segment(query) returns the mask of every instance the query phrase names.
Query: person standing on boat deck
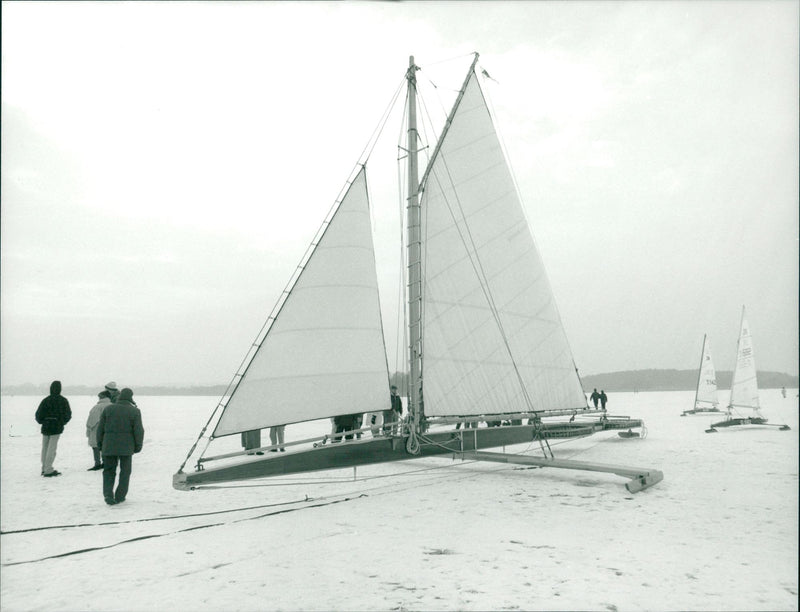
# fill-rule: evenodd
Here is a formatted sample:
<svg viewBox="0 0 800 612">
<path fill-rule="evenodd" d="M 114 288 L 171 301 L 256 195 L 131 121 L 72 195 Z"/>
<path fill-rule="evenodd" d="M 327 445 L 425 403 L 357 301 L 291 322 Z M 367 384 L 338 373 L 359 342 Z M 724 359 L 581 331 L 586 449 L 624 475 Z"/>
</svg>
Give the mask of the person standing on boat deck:
<svg viewBox="0 0 800 612">
<path fill-rule="evenodd" d="M 284 442 L 284 437 L 285 425 L 278 426 L 272 426 L 269 433 L 270 437 L 271 445 L 274 446 L 280 445 L 279 452 L 284 452 L 285 450 L 283 446 Z M 274 448 L 270 452 L 277 452 L 278 449 Z"/>
<path fill-rule="evenodd" d="M 116 402 L 106 407 L 101 415 L 97 430 L 97 438 L 102 450 L 103 460 L 103 493 L 106 503 L 110 505 L 122 503 L 126 499 L 132 467 L 132 455 L 141 452 L 143 444 L 144 432 L 140 410 L 133 401 L 133 393 L 131 389 L 123 388 Z M 118 463 L 120 467 L 119 478 L 115 492 L 114 487 Z"/>
<path fill-rule="evenodd" d="M 96 471 L 102 469 L 102 458 L 100 446 L 97 441 L 97 429 L 101 415 L 105 408 L 112 403 L 111 398 L 111 393 L 107 384 L 106 388 L 98 394 L 98 402 L 92 407 L 87 418 L 86 425 L 86 434 L 89 446 L 92 448 L 94 463 L 95 464 L 86 471 Z M 116 387 L 115 383 L 108 383 L 112 384 Z"/>
<path fill-rule="evenodd" d="M 348 430 L 352 424 L 352 420 L 350 415 L 337 415 L 332 418 L 333 427 L 332 430 L 332 443 L 337 443 L 341 441 L 342 437 L 340 434 Z"/>
<path fill-rule="evenodd" d="M 593 392 L 590 397 L 592 401 L 595 408 L 599 407 L 598 406 L 598 401 L 600 398 L 600 394 L 598 393 L 596 388 L 594 388 Z"/>
<path fill-rule="evenodd" d="M 248 450 L 259 448 L 261 445 L 261 430 L 249 430 L 241 433 L 241 444 L 244 449 L 250 451 Z M 247 452 L 247 454 L 252 455 L 252 454 L 263 455 L 263 451 Z"/>
<path fill-rule="evenodd" d="M 332 442 L 335 443 L 342 441 L 342 437 L 340 434 L 353 431 L 356 420 L 357 418 L 360 425 L 362 414 L 358 414 L 338 415 L 333 417 L 335 432 Z M 350 433 L 343 437 L 347 440 L 352 440 L 354 434 Z"/>
<path fill-rule="evenodd" d="M 384 435 L 394 435 L 396 432 L 397 422 L 400 421 L 402 413 L 402 401 L 397 392 L 397 386 L 392 385 L 390 389 L 390 408 L 383 411 L 384 424 L 383 429 Z"/>
<path fill-rule="evenodd" d="M 351 415 L 352 419 L 352 427 L 354 430 L 358 430 L 362 428 L 364 417 L 364 413 L 360 413 Z M 356 439 L 361 439 L 362 433 L 363 432 L 357 431 L 356 435 Z"/>
<path fill-rule="evenodd" d="M 383 422 L 383 411 L 379 411 L 377 412 L 367 413 L 366 417 L 366 421 L 371 428 L 371 433 L 373 438 L 377 437 L 381 435 L 381 430 Z"/>
<path fill-rule="evenodd" d="M 55 477 L 62 474 L 53 467 L 60 435 L 63 433 L 65 424 L 70 420 L 72 415 L 68 400 L 61 395 L 62 386 L 60 381 L 56 380 L 50 384 L 50 394 L 41 401 L 35 414 L 35 420 L 41 425 L 42 441 L 41 462 L 42 466 L 41 473 L 44 477 Z"/>
<path fill-rule="evenodd" d="M 599 397 L 602 409 L 602 410 L 606 410 L 607 399 L 608 399 L 606 394 L 604 390 L 601 390 Z"/>
</svg>

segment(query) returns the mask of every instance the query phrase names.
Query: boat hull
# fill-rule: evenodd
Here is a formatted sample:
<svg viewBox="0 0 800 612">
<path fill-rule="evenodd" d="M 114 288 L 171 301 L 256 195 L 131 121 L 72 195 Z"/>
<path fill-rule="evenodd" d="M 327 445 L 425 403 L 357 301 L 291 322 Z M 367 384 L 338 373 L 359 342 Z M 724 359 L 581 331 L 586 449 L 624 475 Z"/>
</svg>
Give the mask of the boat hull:
<svg viewBox="0 0 800 612">
<path fill-rule="evenodd" d="M 208 484 L 352 467 L 483 449 L 531 442 L 537 439 L 535 426 L 521 425 L 443 431 L 425 434 L 419 441 L 419 452 L 415 454 L 408 452 L 409 436 L 382 437 L 327 444 L 310 449 L 291 453 L 269 453 L 265 456 L 251 461 L 211 468 L 203 468 L 191 473 L 177 472 L 173 478 L 173 486 L 180 490 L 190 490 L 196 487 Z M 590 435 L 601 430 L 622 428 L 623 422 L 611 421 L 607 423 L 543 423 L 540 430 L 542 439 L 566 438 Z M 624 423 L 625 428 L 642 426 L 641 420 L 627 419 Z"/>
<path fill-rule="evenodd" d="M 723 412 L 722 410 L 711 408 L 707 409 L 693 409 L 684 411 L 681 415 L 682 416 L 692 415 L 697 414 L 707 414 L 719 413 Z"/>
</svg>

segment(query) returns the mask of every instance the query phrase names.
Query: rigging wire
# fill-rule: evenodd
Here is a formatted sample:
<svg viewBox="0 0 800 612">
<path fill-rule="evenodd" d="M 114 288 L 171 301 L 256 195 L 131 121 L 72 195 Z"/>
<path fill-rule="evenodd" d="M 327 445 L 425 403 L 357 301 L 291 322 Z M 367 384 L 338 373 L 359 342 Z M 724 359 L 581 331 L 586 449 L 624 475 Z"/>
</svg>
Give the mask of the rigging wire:
<svg viewBox="0 0 800 612">
<path fill-rule="evenodd" d="M 397 193 L 398 199 L 397 203 L 400 223 L 399 259 L 401 268 L 399 278 L 397 316 L 395 363 L 395 372 L 405 372 L 410 359 L 410 349 L 408 345 L 408 314 L 406 309 L 407 291 L 406 270 L 409 263 L 405 246 L 406 234 L 405 222 L 406 192 L 406 165 L 400 162 L 404 156 L 398 155 L 396 166 L 398 187 Z M 400 123 L 397 144 L 398 151 L 403 151 L 403 137 L 407 120 L 408 104 L 408 92 L 406 92 L 406 102 Z M 407 376 L 404 376 L 405 383 L 403 387 L 407 398 L 411 398 L 410 387 L 410 382 Z M 402 370 L 399 367 L 402 362 Z M 402 335 L 402 343 L 400 339 Z"/>
<path fill-rule="evenodd" d="M 348 190 L 360 171 L 364 168 L 382 133 L 405 83 L 404 77 L 395 91 L 378 124 L 361 153 L 355 166 L 325 218 L 323 222 L 282 292 L 267 319 L 261 327 L 254 342 L 250 346 L 238 368 L 214 410 L 179 468 L 178 473 L 182 471 L 191 456 L 220 408 L 224 410 L 244 377 L 257 352 L 268 335 L 269 331 L 301 273 L 320 241 Z M 205 453 L 213 438 L 213 434 L 208 440 L 200 456 Z"/>
<path fill-rule="evenodd" d="M 458 210 L 461 219 L 466 220 L 463 208 L 445 157 L 441 150 L 437 148 L 444 168 L 445 177 L 441 176 L 434 167 L 428 168 L 440 187 L 443 181 L 448 182 L 454 193 L 455 205 L 445 195 L 445 190 L 441 189 L 443 199 L 450 213 L 453 224 L 459 235 L 465 247 L 466 253 L 478 279 L 479 284 L 509 357 L 520 388 L 522 397 L 530 410 L 534 409 L 530 395 L 510 346 L 508 336 L 501 319 L 499 310 L 490 287 L 488 279 L 478 252 L 477 246 L 469 226 L 465 222 L 463 231 L 453 208 Z M 519 197 L 519 188 L 516 179 L 511 171 L 513 185 Z M 575 369 L 576 381 L 581 389 L 580 380 Z M 479 91 L 486 101 L 484 93 L 478 81 Z M 553 304 L 556 314 L 560 320 L 556 305 Z M 502 146 L 502 140 L 498 131 L 498 136 Z M 477 73 L 473 70 L 477 81 Z M 503 146 L 503 152 L 506 159 L 505 150 Z M 567 350 L 571 351 L 567 342 Z M 526 214 L 523 207 L 522 214 Z"/>
<path fill-rule="evenodd" d="M 488 88 L 481 87 L 479 82 L 479 89 L 487 106 L 504 157 L 516 192 L 520 202 L 523 216 L 528 227 L 532 227 L 528 217 L 527 210 L 511 160 L 499 123 L 496 119 L 497 115 Z M 585 395 L 577 366 L 574 361 L 573 352 L 567 336 L 563 331 L 563 336 L 572 359 L 579 386 Z M 540 255 L 539 259 L 543 270 L 546 284 L 552 296 L 553 290 L 549 280 L 549 275 L 543 259 Z M 553 298 L 551 302 L 562 330 L 564 329 L 557 301 Z M 529 231 L 530 236 L 537 253 L 540 253 L 535 236 Z M 481 70 L 485 77 L 497 83 L 486 71 Z"/>
<path fill-rule="evenodd" d="M 445 190 L 441 189 L 443 197 L 453 220 L 454 225 L 460 236 L 465 247 L 472 266 L 496 323 L 516 374 L 526 403 L 532 412 L 533 406 L 513 355 L 506 334 L 499 317 L 499 313 L 488 285 L 488 279 L 477 255 L 477 248 L 467 225 L 470 244 L 467 243 L 448 199 L 444 196 Z M 434 155 L 438 153 L 445 167 L 445 171 L 455 194 L 456 203 L 461 213 L 462 219 L 466 219 L 461 203 L 443 153 L 440 147 L 443 137 L 442 135 Z M 432 173 L 441 187 L 440 178 L 430 163 L 422 181 L 427 181 L 430 172 Z M 456 102 L 457 106 L 463 96 L 470 79 L 466 79 L 461 89 Z M 453 121 L 456 106 L 447 118 L 443 135 Z M 470 70 L 477 80 L 475 69 L 478 58 L 476 53 Z M 471 243 L 473 252 L 469 251 Z M 426 222 L 426 230 L 428 225 Z"/>
<path fill-rule="evenodd" d="M 488 281 L 485 274 L 481 275 L 476 268 L 475 263 L 472 258 L 469 247 L 465 241 L 458 223 L 448 201 L 444 198 L 449 210 L 455 226 L 458 231 L 464 245 L 473 268 L 475 271 L 482 289 L 486 297 L 495 320 L 500 328 L 499 320 L 496 312 L 496 308 L 493 304 L 493 300 L 486 294 L 488 289 Z M 443 135 L 449 128 L 455 113 L 455 106 L 449 117 L 442 100 L 437 91 L 436 98 L 446 116 L 445 125 L 442 131 Z M 423 109 L 423 118 L 427 118 L 429 123 L 433 126 L 433 118 L 432 114 L 428 108 L 424 98 L 420 98 L 420 103 Z M 426 182 L 430 174 L 436 174 L 429 161 L 423 180 Z M 457 104 L 462 98 L 467 85 L 469 81 L 465 81 L 461 89 L 458 90 L 459 94 L 456 101 Z M 444 156 L 440 147 L 442 137 L 440 137 L 440 143 L 436 150 L 439 154 L 439 156 L 447 169 L 447 165 Z M 427 240 L 427 230 L 429 226 L 427 222 L 427 217 L 429 208 L 425 207 L 424 213 L 426 222 L 425 224 L 426 238 Z M 427 250 L 424 250 L 422 263 L 423 271 L 426 267 L 427 257 Z M 510 355 L 510 348 L 501 327 L 501 333 Z M 472 72 L 474 72 L 474 68 L 477 61 L 477 54 L 469 54 L 475 56 L 473 62 Z M 455 191 L 454 183 L 447 170 L 450 183 Z M 513 360 L 513 354 L 511 356 L 515 371 L 517 369 L 516 364 Z M 422 312 L 424 321 L 425 311 L 423 306 Z M 462 208 L 462 218 L 466 218 Z M 527 403 L 533 409 L 530 401 L 525 402 Z M 474 246 L 474 239 L 473 242 L 473 249 L 477 251 Z M 523 385 L 523 393 L 525 393 L 524 384 Z M 458 202 L 458 196 L 456 193 L 456 199 Z M 461 208 L 460 201 L 458 203 L 460 209 Z M 426 290 L 430 293 L 430 287 Z M 426 124 L 423 120 L 423 126 Z M 441 193 L 444 194 L 444 188 Z M 436 177 L 438 183 L 438 175 Z M 436 85 L 431 82 L 431 84 Z"/>
<path fill-rule="evenodd" d="M 535 410 L 509 343 L 508 338 L 501 320 L 499 311 L 490 288 L 487 276 L 477 252 L 478 248 L 467 222 L 459 223 L 459 219 L 454 211 L 454 206 L 459 212 L 461 221 L 467 219 L 445 156 L 440 150 L 439 158 L 442 162 L 446 176 L 442 178 L 435 168 L 431 168 L 431 175 L 439 187 L 455 228 L 466 250 L 466 254 L 477 277 L 480 287 L 496 325 L 520 386 L 524 400 L 530 411 Z M 447 182 L 453 189 L 455 204 L 451 206 L 451 200 L 446 197 L 443 182 Z"/>
</svg>

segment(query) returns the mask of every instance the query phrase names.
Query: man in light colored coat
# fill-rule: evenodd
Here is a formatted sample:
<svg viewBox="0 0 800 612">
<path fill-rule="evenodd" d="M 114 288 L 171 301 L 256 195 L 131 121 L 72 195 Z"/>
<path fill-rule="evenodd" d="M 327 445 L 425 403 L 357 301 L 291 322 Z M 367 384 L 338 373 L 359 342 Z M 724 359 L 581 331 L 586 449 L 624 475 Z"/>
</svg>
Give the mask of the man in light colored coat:
<svg viewBox="0 0 800 612">
<path fill-rule="evenodd" d="M 94 462 L 93 466 L 86 471 L 96 471 L 103 468 L 100 446 L 97 439 L 97 428 L 99 424 L 100 417 L 106 407 L 112 403 L 111 394 L 107 388 L 98 394 L 98 402 L 92 407 L 87 418 L 86 427 L 86 434 L 89 446 L 92 448 Z"/>
<path fill-rule="evenodd" d="M 103 462 L 103 493 L 106 503 L 110 505 L 122 503 L 127 495 L 132 467 L 132 455 L 142 451 L 144 432 L 140 410 L 133 401 L 132 389 L 124 388 L 114 403 L 107 406 L 102 412 L 97 430 L 97 440 L 102 450 Z M 120 469 L 119 480 L 115 491 L 116 470 L 119 463 Z"/>
</svg>

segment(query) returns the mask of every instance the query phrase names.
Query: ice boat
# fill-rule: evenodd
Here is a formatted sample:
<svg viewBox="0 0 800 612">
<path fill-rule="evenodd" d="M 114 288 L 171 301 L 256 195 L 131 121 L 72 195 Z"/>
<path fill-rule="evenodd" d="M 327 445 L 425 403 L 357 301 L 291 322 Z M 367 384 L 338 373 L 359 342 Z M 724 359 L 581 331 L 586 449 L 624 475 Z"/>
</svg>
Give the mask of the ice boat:
<svg viewBox="0 0 800 612">
<path fill-rule="evenodd" d="M 789 425 L 781 425 L 769 424 L 767 419 L 760 413 L 760 406 L 756 367 L 754 361 L 751 332 L 746 319 L 745 306 L 742 311 L 739 337 L 737 345 L 737 358 L 731 383 L 731 392 L 725 420 L 714 423 L 705 431 L 709 433 L 715 433 L 721 428 L 753 425 L 777 427 L 782 430 L 790 430 Z"/>
<path fill-rule="evenodd" d="M 372 149 L 368 146 L 203 430 L 173 479 L 175 488 L 188 490 L 217 483 L 444 455 L 496 461 L 498 454 L 480 454 L 481 449 L 528 443 L 545 454 L 536 461 L 551 467 L 612 472 L 630 478 L 629 490 L 644 489 L 664 477 L 658 470 L 619 467 L 556 459 L 547 440 L 584 436 L 610 429 L 626 430 L 643 426 L 640 419 L 613 417 L 589 408 L 556 305 L 485 97 L 476 53 L 434 147 L 424 147 L 417 126 L 417 67 L 412 56 L 405 77 L 407 123 L 398 150 L 406 179 L 404 264 L 406 359 L 403 395 L 407 398 L 407 414 L 394 428 L 342 427 L 342 419 L 388 410 L 390 380 L 380 308 L 366 175 Z M 233 448 L 241 433 L 300 424 L 317 425 L 313 435 L 243 451 Z M 420 181 L 418 153 L 431 152 Z M 210 453 L 210 446 L 227 440 L 229 448 Z M 191 458 L 197 456 L 193 470 L 183 470 Z"/>
<path fill-rule="evenodd" d="M 694 403 L 693 408 L 682 412 L 681 417 L 692 414 L 711 413 L 720 413 L 719 404 L 717 394 L 716 374 L 710 352 L 710 342 L 705 334 L 701 354 L 701 360 L 698 372 L 698 378 Z"/>
</svg>

